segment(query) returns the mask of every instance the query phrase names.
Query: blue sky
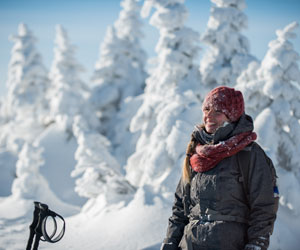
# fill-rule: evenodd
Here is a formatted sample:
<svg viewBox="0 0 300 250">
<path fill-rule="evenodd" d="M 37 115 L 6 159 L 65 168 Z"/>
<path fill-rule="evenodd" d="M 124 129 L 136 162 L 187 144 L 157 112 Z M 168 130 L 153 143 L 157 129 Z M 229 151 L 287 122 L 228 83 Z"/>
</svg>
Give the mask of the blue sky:
<svg viewBox="0 0 300 250">
<path fill-rule="evenodd" d="M 8 40 L 9 35 L 17 33 L 17 27 L 20 22 L 26 23 L 38 39 L 37 48 L 42 55 L 45 66 L 49 69 L 53 58 L 53 52 L 55 29 L 55 24 L 62 24 L 68 32 L 71 42 L 77 46 L 76 58 L 85 67 L 86 71 L 82 76 L 83 80 L 88 81 L 93 71 L 94 66 L 99 54 L 99 47 L 103 39 L 107 26 L 113 24 L 117 18 L 121 9 L 119 0 L 5 0 L 0 0 L 0 96 L 5 95 L 6 91 L 7 68 L 13 43 Z M 251 49 L 251 53 L 261 60 L 263 58 L 267 50 L 268 43 L 276 37 L 275 34 L 276 29 L 281 29 L 293 21 L 297 21 L 300 23 L 300 0 L 248 0 L 245 13 L 248 17 L 248 29 L 244 31 L 250 42 Z M 202 34 L 205 30 L 210 13 L 211 3 L 209 0 L 186 0 L 186 6 L 190 14 L 188 21 L 186 25 L 196 30 Z M 150 57 L 155 56 L 154 48 L 158 39 L 158 31 L 153 27 L 148 24 L 148 19 L 145 20 L 144 31 L 145 37 L 142 41 L 142 45 Z M 294 47 L 300 55 L 300 27 L 297 31 L 298 38 L 293 40 Z M 200 58 L 204 50 L 204 45 L 199 44 L 203 49 Z"/>
</svg>

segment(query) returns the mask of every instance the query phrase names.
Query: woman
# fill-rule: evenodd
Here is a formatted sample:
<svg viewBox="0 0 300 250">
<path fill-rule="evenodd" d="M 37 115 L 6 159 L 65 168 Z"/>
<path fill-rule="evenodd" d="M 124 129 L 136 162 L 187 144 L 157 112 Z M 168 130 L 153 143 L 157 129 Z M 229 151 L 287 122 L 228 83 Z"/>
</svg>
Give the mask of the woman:
<svg viewBox="0 0 300 250">
<path fill-rule="evenodd" d="M 256 135 L 253 131 L 253 123 L 252 118 L 244 113 L 244 100 L 241 92 L 231 88 L 221 86 L 210 91 L 204 101 L 202 107 L 204 124 L 196 127 L 192 134 L 190 143 L 187 148 L 185 161 L 183 165 L 182 177 L 176 189 L 172 215 L 169 219 L 167 235 L 161 248 L 163 250 L 184 249 L 227 250 L 264 250 L 268 248 L 269 238 L 272 233 L 278 206 L 278 195 L 276 184 L 276 173 L 271 161 L 257 143 L 255 143 Z"/>
</svg>

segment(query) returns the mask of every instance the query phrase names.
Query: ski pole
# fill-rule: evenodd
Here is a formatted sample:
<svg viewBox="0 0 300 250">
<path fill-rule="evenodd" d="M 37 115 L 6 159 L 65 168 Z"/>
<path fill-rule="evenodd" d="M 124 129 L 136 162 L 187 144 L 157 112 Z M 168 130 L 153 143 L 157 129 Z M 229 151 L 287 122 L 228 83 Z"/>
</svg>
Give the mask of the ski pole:
<svg viewBox="0 0 300 250">
<path fill-rule="evenodd" d="M 34 247 L 33 245 L 33 250 L 37 250 L 39 245 L 39 240 L 46 241 L 52 243 L 58 242 L 64 236 L 65 230 L 65 222 L 64 218 L 60 215 L 49 209 L 47 205 L 36 201 L 34 203 L 35 210 L 34 208 L 33 219 L 33 223 L 29 226 L 30 230 L 30 234 L 27 245 L 26 250 L 31 250 L 31 248 L 33 241 L 33 240 L 35 236 Z M 46 225 L 48 217 L 52 217 L 54 224 L 54 229 L 51 235 L 49 236 L 46 229 Z M 57 237 L 53 239 L 53 238 L 56 234 L 57 230 L 57 226 L 56 217 L 59 217 L 63 222 L 63 226 L 61 231 Z"/>
</svg>

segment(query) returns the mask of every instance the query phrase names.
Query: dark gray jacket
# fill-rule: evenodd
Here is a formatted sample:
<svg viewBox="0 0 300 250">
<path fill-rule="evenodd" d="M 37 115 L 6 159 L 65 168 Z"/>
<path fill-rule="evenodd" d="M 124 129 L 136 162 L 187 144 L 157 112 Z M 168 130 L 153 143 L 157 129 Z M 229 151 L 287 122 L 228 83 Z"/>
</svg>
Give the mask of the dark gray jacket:
<svg viewBox="0 0 300 250">
<path fill-rule="evenodd" d="M 267 249 L 269 242 L 269 237 L 272 232 L 276 215 L 278 203 L 278 198 L 274 197 L 274 187 L 276 183 L 274 176 L 274 169 L 269 159 L 261 148 L 257 143 L 251 143 L 252 145 L 244 150 L 251 150 L 250 157 L 248 180 L 248 187 L 249 197 L 245 194 L 240 171 L 237 154 L 224 159 L 212 169 L 203 173 L 199 173 L 193 172 L 190 187 L 186 185 L 180 180 L 175 193 L 175 198 L 172 215 L 169 219 L 169 224 L 166 237 L 162 249 L 175 249 L 236 250 L 240 250 L 244 249 L 246 244 L 259 246 L 263 249 Z M 239 130 L 230 134 L 239 133 L 253 126 L 252 119 L 244 115 L 234 130 Z"/>
</svg>

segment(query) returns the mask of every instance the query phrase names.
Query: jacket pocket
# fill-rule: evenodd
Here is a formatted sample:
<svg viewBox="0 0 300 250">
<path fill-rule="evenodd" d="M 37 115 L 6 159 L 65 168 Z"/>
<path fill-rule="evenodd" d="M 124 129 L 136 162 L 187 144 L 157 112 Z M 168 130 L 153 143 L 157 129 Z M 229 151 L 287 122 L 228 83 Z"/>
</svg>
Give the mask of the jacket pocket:
<svg viewBox="0 0 300 250">
<path fill-rule="evenodd" d="M 195 228 L 198 221 L 194 220 L 190 222 L 185 226 L 183 235 L 181 240 L 179 244 L 179 249 L 184 250 L 193 250 L 193 246 L 194 238 L 191 234 L 193 228 Z"/>
</svg>

